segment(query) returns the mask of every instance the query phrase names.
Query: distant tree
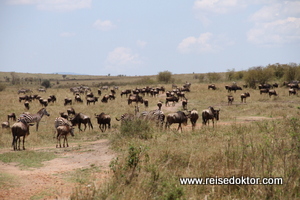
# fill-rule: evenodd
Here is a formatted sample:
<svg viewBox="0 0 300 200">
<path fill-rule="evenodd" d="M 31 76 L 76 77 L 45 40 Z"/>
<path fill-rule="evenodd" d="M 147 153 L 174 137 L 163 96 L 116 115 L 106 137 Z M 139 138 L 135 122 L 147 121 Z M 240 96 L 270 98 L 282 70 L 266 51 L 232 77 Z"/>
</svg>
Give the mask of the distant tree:
<svg viewBox="0 0 300 200">
<path fill-rule="evenodd" d="M 159 72 L 158 76 L 157 77 L 158 82 L 170 83 L 172 80 L 172 73 L 168 71 L 163 71 L 165 72 Z"/>
<path fill-rule="evenodd" d="M 12 79 L 12 83 L 13 85 L 17 85 L 20 84 L 20 79 L 16 73 L 15 72 L 11 72 Z"/>
<path fill-rule="evenodd" d="M 62 75 L 63 79 L 65 79 L 67 75 Z"/>
<path fill-rule="evenodd" d="M 253 67 L 249 69 L 248 70 L 245 74 L 244 77 L 244 81 L 252 88 L 256 88 L 256 84 L 264 84 L 271 80 L 273 76 L 273 70 L 270 68 L 265 68 L 260 66 L 258 67 Z"/>
<path fill-rule="evenodd" d="M 50 88 L 51 86 L 50 81 L 47 79 L 46 79 L 42 81 L 41 85 L 45 87 L 46 88 Z"/>
<path fill-rule="evenodd" d="M 228 69 L 226 73 L 226 76 L 227 80 L 232 81 L 234 78 L 235 73 L 235 69 L 234 68 L 231 70 Z"/>
</svg>

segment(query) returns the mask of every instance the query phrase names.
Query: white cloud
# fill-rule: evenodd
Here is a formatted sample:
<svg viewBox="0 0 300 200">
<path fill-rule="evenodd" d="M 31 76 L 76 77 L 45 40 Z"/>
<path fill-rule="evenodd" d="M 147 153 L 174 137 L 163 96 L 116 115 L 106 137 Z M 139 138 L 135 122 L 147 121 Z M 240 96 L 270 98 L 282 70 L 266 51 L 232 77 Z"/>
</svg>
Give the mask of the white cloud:
<svg viewBox="0 0 300 200">
<path fill-rule="evenodd" d="M 69 32 L 63 32 L 59 35 L 62 37 L 70 37 L 75 36 L 75 33 Z"/>
<path fill-rule="evenodd" d="M 197 38 L 192 36 L 186 38 L 181 41 L 177 48 L 181 53 L 200 53 L 211 52 L 215 52 L 220 50 L 220 46 L 217 44 L 219 39 L 213 36 L 215 35 L 211 34 L 213 33 L 207 32 L 202 34 Z"/>
<path fill-rule="evenodd" d="M 93 26 L 97 29 L 104 31 L 107 31 L 112 29 L 116 27 L 110 20 L 105 20 L 103 21 L 99 19 L 97 20 L 95 21 L 97 22 L 94 22 Z"/>
<path fill-rule="evenodd" d="M 222 14 L 229 12 L 230 10 L 234 9 L 240 5 L 237 0 L 196 0 L 194 3 L 194 9 L 198 9 L 203 11 L 207 11 L 215 13 Z"/>
<path fill-rule="evenodd" d="M 69 11 L 86 8 L 90 8 L 91 6 L 92 0 L 7 0 L 7 3 L 13 5 L 36 5 L 37 9 L 41 10 L 54 11 Z"/>
<path fill-rule="evenodd" d="M 248 31 L 247 36 L 248 41 L 258 45 L 269 46 L 285 44 L 285 43 L 300 42 L 300 11 L 299 9 L 300 5 L 300 1 L 285 1 L 283 2 L 279 1 L 279 3 L 267 4 L 248 18 L 250 22 L 254 23 L 253 28 Z"/>
<path fill-rule="evenodd" d="M 147 45 L 147 42 L 145 41 L 139 40 L 138 39 L 136 43 L 138 47 L 143 48 Z"/>
<path fill-rule="evenodd" d="M 113 71 L 113 72 L 122 73 L 127 71 L 128 70 L 136 69 L 137 65 L 142 64 L 142 62 L 139 55 L 135 53 L 134 54 L 130 48 L 122 47 L 117 47 L 111 52 L 109 52 L 109 53 L 106 60 L 106 70 Z"/>
</svg>

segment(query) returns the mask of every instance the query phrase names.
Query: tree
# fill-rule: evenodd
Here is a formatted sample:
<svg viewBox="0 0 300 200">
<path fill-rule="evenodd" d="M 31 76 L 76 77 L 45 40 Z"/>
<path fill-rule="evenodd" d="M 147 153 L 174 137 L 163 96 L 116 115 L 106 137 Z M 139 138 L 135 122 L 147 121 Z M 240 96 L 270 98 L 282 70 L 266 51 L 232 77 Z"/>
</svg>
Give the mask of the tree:
<svg viewBox="0 0 300 200">
<path fill-rule="evenodd" d="M 208 73 L 207 72 L 207 77 L 209 81 L 210 82 L 214 82 L 220 80 L 221 78 L 220 74 L 219 74 L 215 72 L 211 73 L 212 72 Z"/>
<path fill-rule="evenodd" d="M 46 79 L 42 81 L 41 85 L 45 87 L 46 88 L 50 88 L 51 86 L 50 81 L 47 79 Z"/>
<path fill-rule="evenodd" d="M 165 72 L 159 72 L 158 77 L 157 75 L 157 80 L 160 82 L 168 83 L 171 82 L 172 78 L 172 73 L 168 71 L 163 71 Z"/>
<path fill-rule="evenodd" d="M 62 75 L 63 79 L 65 79 L 67 75 Z"/>
<path fill-rule="evenodd" d="M 267 83 L 273 77 L 272 75 L 274 74 L 272 69 L 270 68 L 265 68 L 260 66 L 258 67 L 253 67 L 249 69 L 248 70 L 245 74 L 244 79 L 247 84 L 252 88 L 256 88 L 256 83 L 263 84 Z"/>
</svg>

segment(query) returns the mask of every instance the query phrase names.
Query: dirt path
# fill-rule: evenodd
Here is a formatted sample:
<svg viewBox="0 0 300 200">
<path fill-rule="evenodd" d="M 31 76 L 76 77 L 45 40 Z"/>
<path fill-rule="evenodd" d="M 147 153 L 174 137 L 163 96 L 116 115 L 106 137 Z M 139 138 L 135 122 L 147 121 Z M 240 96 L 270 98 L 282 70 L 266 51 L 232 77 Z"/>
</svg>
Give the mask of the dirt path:
<svg viewBox="0 0 300 200">
<path fill-rule="evenodd" d="M 1 187 L 0 192 L 0 199 L 7 200 L 27 200 L 34 196 L 38 196 L 43 199 L 68 199 L 76 185 L 74 182 L 68 181 L 66 179 L 66 173 L 74 172 L 77 169 L 89 168 L 93 166 L 99 167 L 101 171 L 93 175 L 97 177 L 97 183 L 103 182 L 108 175 L 109 165 L 110 161 L 114 157 L 114 153 L 110 150 L 108 140 L 104 139 L 89 143 L 82 144 L 79 150 L 77 144 L 71 144 L 67 151 L 64 149 L 59 149 L 59 153 L 60 157 L 52 160 L 44 162 L 44 166 L 40 168 L 36 168 L 28 170 L 22 170 L 13 163 L 8 164 L 0 162 L 0 171 L 4 174 L 8 174 L 13 177 L 14 177 L 10 186 L 6 187 Z M 39 148 L 34 150 L 40 150 Z"/>
</svg>

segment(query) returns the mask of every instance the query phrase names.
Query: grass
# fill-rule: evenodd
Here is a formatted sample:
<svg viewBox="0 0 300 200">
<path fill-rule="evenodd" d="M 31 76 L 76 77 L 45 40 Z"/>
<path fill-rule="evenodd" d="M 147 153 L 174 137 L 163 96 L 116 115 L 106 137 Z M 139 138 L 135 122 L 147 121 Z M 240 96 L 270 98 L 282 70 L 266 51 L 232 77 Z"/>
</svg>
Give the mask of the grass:
<svg viewBox="0 0 300 200">
<path fill-rule="evenodd" d="M 107 138 L 111 141 L 112 148 L 119 155 L 110 164 L 112 176 L 104 183 L 97 185 L 93 182 L 94 167 L 79 170 L 70 175 L 73 181 L 82 185 L 74 189 L 71 199 L 216 199 L 295 199 L 300 198 L 300 131 L 299 106 L 300 100 L 298 96 L 288 96 L 287 88 L 277 88 L 279 96 L 271 98 L 267 95 L 260 95 L 258 90 L 246 89 L 233 93 L 228 93 L 224 88 L 227 82 L 216 83 L 217 91 L 207 90 L 207 83 L 199 83 L 194 79 L 188 79 L 190 75 L 175 75 L 179 86 L 187 80 L 192 80 L 191 92 L 186 94 L 188 101 L 188 109 L 196 108 L 200 113 L 209 106 L 220 109 L 220 120 L 214 128 L 210 126 L 201 126 L 201 119 L 198 120 L 196 130 L 192 131 L 190 127 L 184 127 L 182 132 L 173 131 L 176 125 L 171 125 L 171 131 L 157 129 L 153 124 L 139 120 L 123 125 L 114 119 L 125 113 L 134 113 L 134 106 L 127 105 L 126 98 L 121 98 L 117 90 L 117 99 L 106 104 L 98 102 L 94 105 L 76 103 L 72 105 L 76 112 L 81 112 L 91 117 L 94 129 L 80 132 L 75 128 L 75 137 L 69 137 L 69 144 L 74 144 L 80 151 L 80 144 L 90 141 Z M 44 97 L 55 94 L 57 98 L 57 102 L 46 107 L 51 117 L 43 117 L 38 132 L 33 126 L 24 146 L 29 150 L 17 152 L 11 152 L 0 155 L 8 158 L 9 162 L 20 162 L 12 160 L 18 155 L 32 154 L 36 156 L 40 153 L 36 148 L 51 147 L 55 149 L 56 142 L 53 129 L 54 121 L 59 112 L 65 112 L 69 106 L 63 106 L 63 99 L 67 97 L 74 98 L 67 87 L 58 88 L 52 87 L 45 93 L 39 93 Z M 202 178 L 215 176 L 222 177 L 240 176 L 257 177 L 283 177 L 284 185 L 180 185 L 179 177 L 197 177 Z M 0 112 L 1 120 L 5 122 L 7 113 L 14 112 L 18 115 L 26 111 L 23 104 L 18 102 L 18 96 L 17 91 L 20 87 L 10 86 L 0 93 Z M 112 128 L 103 134 L 98 127 L 94 115 L 102 112 L 110 114 L 112 119 Z M 12 149 L 11 144 L 12 137 L 9 130 L 2 130 L 0 137 L 0 149 Z M 165 101 L 164 97 L 147 97 L 149 101 L 149 108 L 145 108 L 140 104 L 140 111 L 156 109 L 156 103 L 160 100 Z M 122 77 L 125 85 L 120 85 L 120 90 L 129 88 L 142 87 L 147 85 L 135 85 L 127 84 L 125 79 L 135 81 L 141 78 Z M 79 85 L 87 82 L 95 94 L 98 87 L 92 86 L 99 83 L 101 79 L 81 82 L 77 80 Z M 243 92 L 249 92 L 251 96 L 247 99 L 247 103 L 240 103 L 239 95 Z M 30 112 L 37 112 L 41 107 L 38 102 L 32 102 Z M 233 95 L 235 99 L 232 106 L 227 106 L 227 98 L 229 94 Z M 166 90 L 171 90 L 171 84 L 155 84 L 165 86 Z M 245 121 L 245 119 L 255 119 L 256 116 L 266 120 Z M 36 93 L 37 86 L 26 85 L 25 88 L 29 87 Z M 162 110 L 168 115 L 169 111 L 163 105 Z M 70 85 L 65 81 L 61 84 Z M 182 110 L 180 105 L 177 110 Z"/>
</svg>

